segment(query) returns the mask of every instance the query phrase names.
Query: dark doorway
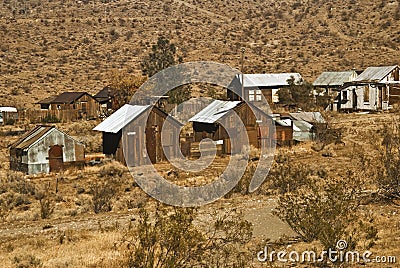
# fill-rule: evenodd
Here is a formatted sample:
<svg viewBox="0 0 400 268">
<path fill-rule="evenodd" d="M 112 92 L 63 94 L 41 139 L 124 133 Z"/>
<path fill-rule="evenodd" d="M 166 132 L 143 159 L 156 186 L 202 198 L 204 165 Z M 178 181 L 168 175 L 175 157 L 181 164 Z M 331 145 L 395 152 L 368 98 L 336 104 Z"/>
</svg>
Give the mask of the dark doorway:
<svg viewBox="0 0 400 268">
<path fill-rule="evenodd" d="M 153 127 L 146 128 L 146 149 L 150 160 L 152 164 L 156 163 L 157 158 L 156 155 L 157 157 L 156 151 L 157 153 L 156 142 L 156 127 L 153 126 Z"/>
<path fill-rule="evenodd" d="M 62 146 L 58 145 L 52 145 L 54 146 L 50 146 L 49 153 L 49 158 L 48 156 L 49 162 L 50 172 L 59 172 L 63 167 L 63 150 Z"/>
<path fill-rule="evenodd" d="M 352 93 L 353 99 L 353 109 L 357 109 L 357 100 L 358 102 L 357 97 L 356 91 L 357 90 L 353 89 L 353 95 Z"/>
</svg>

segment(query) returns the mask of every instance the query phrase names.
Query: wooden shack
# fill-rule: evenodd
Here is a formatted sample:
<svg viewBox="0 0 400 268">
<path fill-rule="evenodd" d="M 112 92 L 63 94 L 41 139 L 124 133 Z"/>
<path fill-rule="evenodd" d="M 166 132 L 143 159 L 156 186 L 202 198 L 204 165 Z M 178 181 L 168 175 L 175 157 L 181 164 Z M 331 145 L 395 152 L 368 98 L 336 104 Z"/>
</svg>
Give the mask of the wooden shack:
<svg viewBox="0 0 400 268">
<path fill-rule="evenodd" d="M 232 114 L 236 113 L 246 128 L 247 135 L 249 140 L 249 144 L 257 148 L 261 148 L 261 146 L 268 147 L 272 145 L 273 139 L 272 135 L 274 135 L 272 129 L 274 124 L 270 116 L 254 106 L 241 101 L 225 101 L 215 100 L 209 105 L 194 116 L 188 121 L 193 122 L 194 138 L 195 143 L 207 138 L 211 139 L 214 141 L 218 141 L 223 144 L 223 154 L 240 153 L 238 152 L 231 152 L 231 142 L 228 133 L 223 125 L 231 127 L 236 132 L 237 125 Z"/>
<path fill-rule="evenodd" d="M 362 72 L 355 80 L 346 87 L 342 89 L 337 99 L 338 105 L 338 110 L 368 110 L 372 111 L 381 110 L 388 110 L 392 108 L 396 105 L 400 105 L 400 67 L 396 65 L 392 66 L 369 67 Z"/>
<path fill-rule="evenodd" d="M 38 102 L 42 111 L 50 111 L 52 116 L 58 116 L 60 118 L 64 116 L 69 112 L 72 114 L 67 117 L 76 118 L 74 117 L 86 119 L 96 118 L 99 116 L 100 108 L 100 104 L 89 94 L 85 92 L 64 92 L 57 96 L 52 96 Z"/>
<path fill-rule="evenodd" d="M 65 169 L 71 166 L 80 166 L 84 165 L 85 157 L 83 144 L 65 133 L 52 126 L 40 125 L 30 131 L 26 132 L 19 140 L 10 146 L 10 170 L 20 171 L 29 174 L 33 174 L 55 172 Z"/>
<path fill-rule="evenodd" d="M 284 114 L 274 117 L 275 125 L 275 135 L 276 145 L 281 146 L 289 146 L 293 145 L 293 122 L 289 114 Z"/>
<path fill-rule="evenodd" d="M 115 97 L 115 91 L 110 85 L 106 86 L 102 89 L 95 95 L 92 97 L 95 99 L 99 102 L 102 111 L 113 110 L 117 105 Z"/>
<path fill-rule="evenodd" d="M 295 85 L 303 85 L 303 79 L 299 73 L 265 73 L 263 74 L 243 74 L 243 79 L 244 81 L 243 86 L 245 97 L 244 95 L 245 100 L 252 102 L 255 101 L 261 101 L 263 95 L 270 105 L 274 103 L 279 103 L 279 99 L 278 92 L 280 89 L 285 88 L 290 86 L 289 81 L 292 80 Z M 241 91 L 242 85 L 242 75 L 236 75 L 235 77 L 228 87 L 227 96 L 228 100 L 234 101 L 241 100 L 239 96 Z"/>
<path fill-rule="evenodd" d="M 148 105 L 134 105 L 126 104 L 93 129 L 103 133 L 103 153 L 114 158 L 130 167 L 138 166 L 167 160 L 176 156 L 180 153 L 179 146 L 179 134 L 182 125 L 159 108 Z M 168 134 L 162 136 L 161 131 Z"/>
</svg>

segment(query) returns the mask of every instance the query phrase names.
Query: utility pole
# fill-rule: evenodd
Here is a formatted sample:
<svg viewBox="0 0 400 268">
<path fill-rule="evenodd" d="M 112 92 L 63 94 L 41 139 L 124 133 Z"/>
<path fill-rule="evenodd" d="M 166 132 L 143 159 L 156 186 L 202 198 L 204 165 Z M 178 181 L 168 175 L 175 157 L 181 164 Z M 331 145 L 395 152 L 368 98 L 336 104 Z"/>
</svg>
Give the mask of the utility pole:
<svg viewBox="0 0 400 268">
<path fill-rule="evenodd" d="M 244 57 L 245 49 L 243 46 L 241 49 L 241 79 L 242 83 L 241 84 L 241 88 L 242 100 L 245 100 L 244 85 Z"/>
</svg>

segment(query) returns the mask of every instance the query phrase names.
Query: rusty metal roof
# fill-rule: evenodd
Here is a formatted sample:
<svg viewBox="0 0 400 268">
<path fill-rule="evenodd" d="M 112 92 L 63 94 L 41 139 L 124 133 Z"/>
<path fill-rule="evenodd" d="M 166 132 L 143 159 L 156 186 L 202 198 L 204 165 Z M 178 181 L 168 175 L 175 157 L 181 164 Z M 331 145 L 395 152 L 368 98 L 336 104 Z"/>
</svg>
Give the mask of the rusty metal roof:
<svg viewBox="0 0 400 268">
<path fill-rule="evenodd" d="M 188 120 L 191 122 L 210 123 L 214 123 L 224 116 L 232 109 L 239 105 L 242 101 L 227 101 L 215 100 L 210 104 L 194 116 Z"/>
<path fill-rule="evenodd" d="M 37 141 L 43 137 L 51 130 L 56 127 L 52 126 L 40 125 L 34 128 L 30 131 L 29 131 L 22 135 L 20 139 L 11 145 L 10 148 L 21 149 L 27 149 Z"/>
<path fill-rule="evenodd" d="M 313 82 L 313 86 L 340 86 L 344 85 L 344 83 L 353 81 L 352 77 L 356 77 L 357 75 L 355 71 L 342 71 L 340 72 L 324 72 Z"/>
<path fill-rule="evenodd" d="M 369 67 L 363 72 L 355 79 L 355 82 L 379 82 L 382 80 L 396 68 L 398 68 L 397 64 L 396 66 L 391 66 L 373 67 Z"/>
</svg>

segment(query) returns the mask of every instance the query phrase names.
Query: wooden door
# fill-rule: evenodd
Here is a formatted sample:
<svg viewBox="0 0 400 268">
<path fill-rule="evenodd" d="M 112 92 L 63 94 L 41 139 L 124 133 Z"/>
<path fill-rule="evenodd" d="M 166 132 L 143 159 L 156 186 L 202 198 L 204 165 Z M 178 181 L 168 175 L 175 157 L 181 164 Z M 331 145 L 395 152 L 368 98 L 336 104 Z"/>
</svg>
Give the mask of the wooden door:
<svg viewBox="0 0 400 268">
<path fill-rule="evenodd" d="M 157 150 L 156 145 L 157 147 L 156 140 L 156 128 L 154 127 L 148 127 L 150 128 L 146 128 L 146 148 L 148 155 L 149 158 L 152 164 L 156 163 L 157 157 L 157 153 L 156 155 Z"/>
<path fill-rule="evenodd" d="M 63 149 L 61 145 L 53 145 L 52 147 L 51 145 L 48 154 L 49 154 L 49 158 L 48 156 L 49 162 L 50 172 L 59 172 L 63 167 Z"/>
</svg>

